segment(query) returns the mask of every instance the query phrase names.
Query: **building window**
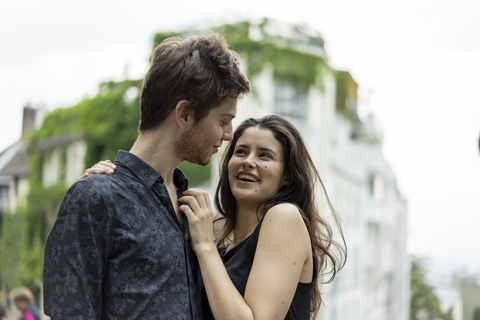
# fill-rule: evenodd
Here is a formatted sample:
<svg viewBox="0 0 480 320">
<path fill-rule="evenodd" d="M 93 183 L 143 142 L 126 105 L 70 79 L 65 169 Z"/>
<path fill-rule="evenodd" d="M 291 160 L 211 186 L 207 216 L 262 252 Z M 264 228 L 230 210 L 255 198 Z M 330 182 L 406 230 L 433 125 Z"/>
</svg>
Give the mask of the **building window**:
<svg viewBox="0 0 480 320">
<path fill-rule="evenodd" d="M 8 210 L 9 200 L 9 186 L 7 185 L 0 185 L 0 214 L 2 214 L 6 211 Z"/>
<path fill-rule="evenodd" d="M 274 86 L 274 113 L 282 116 L 292 120 L 296 120 L 301 122 L 306 120 L 307 116 L 308 96 L 308 92 L 304 92 L 284 82 L 280 81 L 275 81 Z"/>
<path fill-rule="evenodd" d="M 370 197 L 375 201 L 378 202 L 384 199 L 385 195 L 385 182 L 384 178 L 380 175 L 376 174 L 370 174 L 368 180 L 368 189 Z"/>
</svg>

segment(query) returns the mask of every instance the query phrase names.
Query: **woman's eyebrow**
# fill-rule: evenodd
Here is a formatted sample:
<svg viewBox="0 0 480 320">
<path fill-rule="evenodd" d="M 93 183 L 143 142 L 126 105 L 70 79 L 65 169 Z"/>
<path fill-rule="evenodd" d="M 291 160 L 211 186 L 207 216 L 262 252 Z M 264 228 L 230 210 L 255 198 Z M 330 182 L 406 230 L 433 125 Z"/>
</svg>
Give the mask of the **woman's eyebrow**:
<svg viewBox="0 0 480 320">
<path fill-rule="evenodd" d="M 267 151 L 272 153 L 276 156 L 278 154 L 271 149 L 266 147 L 260 147 L 259 149 L 262 151 Z"/>
<path fill-rule="evenodd" d="M 266 147 L 260 147 L 259 150 L 262 151 L 270 152 L 276 156 L 277 156 L 277 153 L 271 149 Z M 249 147 L 248 145 L 242 144 L 238 144 L 235 148 L 235 149 L 240 148 L 244 148 L 248 149 Z"/>
</svg>

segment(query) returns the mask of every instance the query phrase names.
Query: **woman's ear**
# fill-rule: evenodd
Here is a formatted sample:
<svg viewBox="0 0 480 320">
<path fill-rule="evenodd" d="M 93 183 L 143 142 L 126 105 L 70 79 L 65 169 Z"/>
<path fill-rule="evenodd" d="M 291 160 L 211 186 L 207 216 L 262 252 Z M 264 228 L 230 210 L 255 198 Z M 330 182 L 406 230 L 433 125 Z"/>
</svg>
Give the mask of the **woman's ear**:
<svg viewBox="0 0 480 320">
<path fill-rule="evenodd" d="M 287 186 L 288 184 L 287 178 L 285 176 L 282 181 L 282 186 Z"/>
<path fill-rule="evenodd" d="M 185 100 L 182 100 L 176 104 L 174 111 L 174 115 L 175 121 L 180 128 L 184 128 L 188 126 L 189 124 L 192 125 L 194 121 L 192 113 L 191 115 L 191 111 L 189 108 L 189 101 Z"/>
</svg>

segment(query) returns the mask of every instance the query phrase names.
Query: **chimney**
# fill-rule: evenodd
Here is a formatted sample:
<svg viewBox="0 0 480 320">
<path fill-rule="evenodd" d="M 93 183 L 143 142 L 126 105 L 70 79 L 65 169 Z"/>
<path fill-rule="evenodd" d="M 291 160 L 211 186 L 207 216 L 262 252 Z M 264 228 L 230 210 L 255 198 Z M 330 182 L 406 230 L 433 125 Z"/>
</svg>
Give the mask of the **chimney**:
<svg viewBox="0 0 480 320">
<path fill-rule="evenodd" d="M 23 139 L 24 138 L 31 132 L 35 129 L 36 117 L 37 110 L 28 104 L 23 108 L 23 119 L 22 134 L 21 138 Z"/>
</svg>

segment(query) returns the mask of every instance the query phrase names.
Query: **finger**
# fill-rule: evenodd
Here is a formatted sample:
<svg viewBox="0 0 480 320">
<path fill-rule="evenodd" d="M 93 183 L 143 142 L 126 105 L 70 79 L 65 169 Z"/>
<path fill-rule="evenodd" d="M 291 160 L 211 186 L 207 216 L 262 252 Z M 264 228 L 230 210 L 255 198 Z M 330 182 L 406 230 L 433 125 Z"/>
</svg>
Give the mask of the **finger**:
<svg viewBox="0 0 480 320">
<path fill-rule="evenodd" d="M 107 159 L 108 160 L 102 161 L 96 164 L 104 165 L 102 166 L 108 167 L 114 169 L 116 169 L 116 165 L 111 162 L 111 161 Z"/>
<path fill-rule="evenodd" d="M 210 208 L 210 200 L 208 192 L 199 189 L 195 189 L 200 193 L 196 196 L 197 198 L 197 202 L 198 200 L 202 207 L 206 208 Z"/>
<path fill-rule="evenodd" d="M 180 198 L 177 200 L 181 203 L 188 203 L 195 214 L 196 211 L 197 213 L 200 212 L 201 208 L 198 203 L 197 199 L 193 196 L 184 196 Z"/>
<path fill-rule="evenodd" d="M 204 191 L 199 189 L 192 188 L 183 192 L 184 195 L 193 196 L 197 199 L 197 201 L 202 208 L 209 208 L 209 198 L 208 193 Z"/>
<path fill-rule="evenodd" d="M 186 216 L 189 223 L 191 223 L 197 220 L 197 218 L 194 213 L 189 206 L 185 204 L 181 204 L 179 207 L 179 209 L 180 211 L 185 213 L 185 217 Z"/>
<path fill-rule="evenodd" d="M 112 171 L 110 172 L 109 169 L 102 166 L 94 166 L 94 167 L 87 169 L 86 172 L 90 174 L 104 173 L 113 173 L 113 171 L 114 170 L 110 169 Z"/>
<path fill-rule="evenodd" d="M 204 195 L 204 200 L 206 204 L 206 207 L 210 209 L 211 209 L 211 205 L 210 196 L 208 192 L 204 192 L 203 197 Z"/>
<path fill-rule="evenodd" d="M 87 177 L 89 174 L 88 172 L 85 172 L 82 176 L 78 177 L 76 181 L 78 181 Z"/>
<path fill-rule="evenodd" d="M 87 170 L 91 170 L 96 173 L 112 173 L 115 171 L 111 167 L 98 163 L 91 168 Z"/>
</svg>

